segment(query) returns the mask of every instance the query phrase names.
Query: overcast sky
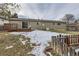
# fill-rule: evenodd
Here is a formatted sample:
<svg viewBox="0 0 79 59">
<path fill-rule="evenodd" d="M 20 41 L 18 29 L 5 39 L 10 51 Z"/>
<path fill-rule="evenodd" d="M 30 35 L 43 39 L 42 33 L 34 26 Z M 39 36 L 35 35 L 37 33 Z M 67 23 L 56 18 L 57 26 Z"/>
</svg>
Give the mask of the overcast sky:
<svg viewBox="0 0 79 59">
<path fill-rule="evenodd" d="M 36 3 L 38 4 L 34 3 L 25 3 L 27 4 L 23 3 L 22 5 L 21 3 L 21 9 L 18 14 L 19 14 L 19 17 L 28 18 L 28 17 L 31 18 L 35 18 L 46 19 L 50 19 L 55 20 L 53 19 L 58 20 L 61 18 L 66 14 L 73 14 L 77 17 L 75 18 L 79 18 L 79 4 L 75 3 L 77 4 L 70 4 L 66 3 L 68 4 L 65 3 L 61 4 L 63 3 L 58 4 L 60 3 L 51 3 L 53 4 L 49 3 L 50 4 L 46 3 Z"/>
</svg>

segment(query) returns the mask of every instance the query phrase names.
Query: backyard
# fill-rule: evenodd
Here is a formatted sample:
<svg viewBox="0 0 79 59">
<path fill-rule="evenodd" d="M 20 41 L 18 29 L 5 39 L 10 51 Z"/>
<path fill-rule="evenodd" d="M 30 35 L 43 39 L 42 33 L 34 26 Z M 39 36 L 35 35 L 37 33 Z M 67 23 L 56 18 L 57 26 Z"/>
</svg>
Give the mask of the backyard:
<svg viewBox="0 0 79 59">
<path fill-rule="evenodd" d="M 1 46 L 0 50 L 1 51 L 0 54 L 1 55 L 5 56 L 3 55 L 9 56 L 7 55 L 12 56 L 18 56 L 16 55 L 21 56 L 27 56 L 29 55 L 32 56 L 30 55 L 35 56 L 33 55 L 38 56 L 46 56 L 46 54 L 44 52 L 45 48 L 49 45 L 48 42 L 51 41 L 51 36 L 52 36 L 56 35 L 54 36 L 61 34 L 59 33 L 54 32 L 39 30 L 33 30 L 35 31 L 27 32 L 0 32 L 0 48 Z"/>
<path fill-rule="evenodd" d="M 39 30 L 33 30 L 35 31 L 27 32 L 0 32 L 0 48 L 1 46 L 0 50 L 0 52 L 1 50 L 0 55 L 2 55 L 17 56 L 17 55 L 20 56 L 29 56 L 27 55 L 32 56 L 30 55 L 35 56 L 46 56 L 45 52 L 44 52 L 46 47 L 47 47 L 50 45 L 47 43 L 51 42 L 51 38 L 52 36 L 56 36 L 60 34 L 64 35 L 65 34 L 76 34 L 76 36 L 79 32 L 64 31 L 60 30 L 54 31 L 55 30 L 51 31 L 47 31 Z M 58 54 L 57 54 L 51 51 L 53 53 L 49 54 L 51 53 L 47 53 L 50 55 L 60 55 Z"/>
</svg>

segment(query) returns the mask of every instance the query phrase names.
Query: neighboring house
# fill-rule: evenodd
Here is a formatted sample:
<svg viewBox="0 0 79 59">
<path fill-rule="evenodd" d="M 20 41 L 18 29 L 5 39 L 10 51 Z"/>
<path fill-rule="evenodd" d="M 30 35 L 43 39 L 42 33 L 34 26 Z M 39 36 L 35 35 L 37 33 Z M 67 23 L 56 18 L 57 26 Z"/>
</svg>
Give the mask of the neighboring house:
<svg viewBox="0 0 79 59">
<path fill-rule="evenodd" d="M 76 20 L 76 22 L 68 24 L 67 25 L 67 30 L 72 31 L 79 31 L 79 20 Z"/>
<path fill-rule="evenodd" d="M 58 21 L 48 20 L 42 20 L 38 19 L 40 20 L 36 19 L 29 19 L 17 18 L 13 18 L 11 19 L 10 19 L 9 23 L 14 24 L 18 25 L 17 26 L 17 29 L 29 29 L 27 28 L 36 29 L 41 29 L 45 30 L 48 29 L 46 30 L 57 29 L 65 29 L 66 27 L 66 23 L 62 21 Z"/>
<path fill-rule="evenodd" d="M 2 22 L 3 22 L 4 28 L 5 30 L 7 27 L 7 31 L 9 29 L 13 30 L 20 29 L 29 29 L 29 28 L 34 30 L 34 29 L 47 30 L 57 29 L 61 29 L 73 31 L 79 31 L 79 21 L 75 22 L 77 23 L 73 22 L 75 23 L 66 24 L 66 22 L 61 21 L 49 20 L 37 19 L 33 19 L 19 18 L 9 18 L 11 19 L 7 21 L 6 19 L 5 21 L 5 18 L 1 17 L 0 18 L 0 19 L 4 19 L 3 20 L 1 23 L 0 21 L 0 25 Z"/>
<path fill-rule="evenodd" d="M 6 30 L 15 30 L 22 29 L 20 30 L 27 29 L 33 29 L 34 30 L 35 29 L 46 30 L 59 29 L 66 29 L 66 23 L 62 21 L 46 20 L 36 19 L 31 19 L 17 18 L 10 18 L 10 20 L 5 20 L 5 18 L 1 17 L 0 18 L 1 19 L 3 19 L 2 23 L 3 21 L 3 28 Z"/>
</svg>

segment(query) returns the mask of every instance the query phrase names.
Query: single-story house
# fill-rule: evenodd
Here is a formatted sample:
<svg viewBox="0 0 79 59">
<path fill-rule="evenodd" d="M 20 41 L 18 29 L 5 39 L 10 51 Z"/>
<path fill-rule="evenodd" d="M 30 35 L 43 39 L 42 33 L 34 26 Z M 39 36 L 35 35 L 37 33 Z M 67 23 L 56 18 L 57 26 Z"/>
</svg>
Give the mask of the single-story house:
<svg viewBox="0 0 79 59">
<path fill-rule="evenodd" d="M 9 22 L 9 23 L 14 24 L 18 25 L 17 26 L 17 29 L 29 29 L 27 28 L 36 29 L 41 29 L 45 30 L 48 29 L 46 30 L 57 29 L 65 29 L 66 27 L 66 23 L 62 21 L 59 21 L 47 20 L 33 19 L 25 19 L 17 18 L 19 19 L 15 18 L 12 18 Z"/>
<path fill-rule="evenodd" d="M 32 19 L 18 18 L 12 18 L 8 21 L 5 21 L 4 24 L 4 29 L 8 29 L 6 30 L 11 29 L 11 30 L 22 29 L 29 29 L 30 28 L 34 30 L 35 29 L 45 30 L 58 29 L 65 29 L 66 27 L 66 23 L 62 21 L 48 20 L 36 19 Z"/>
</svg>

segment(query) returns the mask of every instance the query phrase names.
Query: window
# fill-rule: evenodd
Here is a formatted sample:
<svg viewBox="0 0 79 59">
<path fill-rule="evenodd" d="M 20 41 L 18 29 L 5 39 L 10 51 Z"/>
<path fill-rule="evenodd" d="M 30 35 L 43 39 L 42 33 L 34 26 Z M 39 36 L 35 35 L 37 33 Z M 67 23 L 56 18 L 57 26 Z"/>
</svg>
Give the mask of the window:
<svg viewBox="0 0 79 59">
<path fill-rule="evenodd" d="M 38 25 L 39 25 L 38 21 L 37 24 Z"/>
<path fill-rule="evenodd" d="M 41 22 L 37 22 L 37 25 L 41 24 L 39 23 Z"/>
<path fill-rule="evenodd" d="M 57 25 L 61 25 L 61 23 L 57 23 Z"/>
<path fill-rule="evenodd" d="M 26 22 L 22 22 L 22 28 L 28 28 L 28 23 Z"/>
</svg>

